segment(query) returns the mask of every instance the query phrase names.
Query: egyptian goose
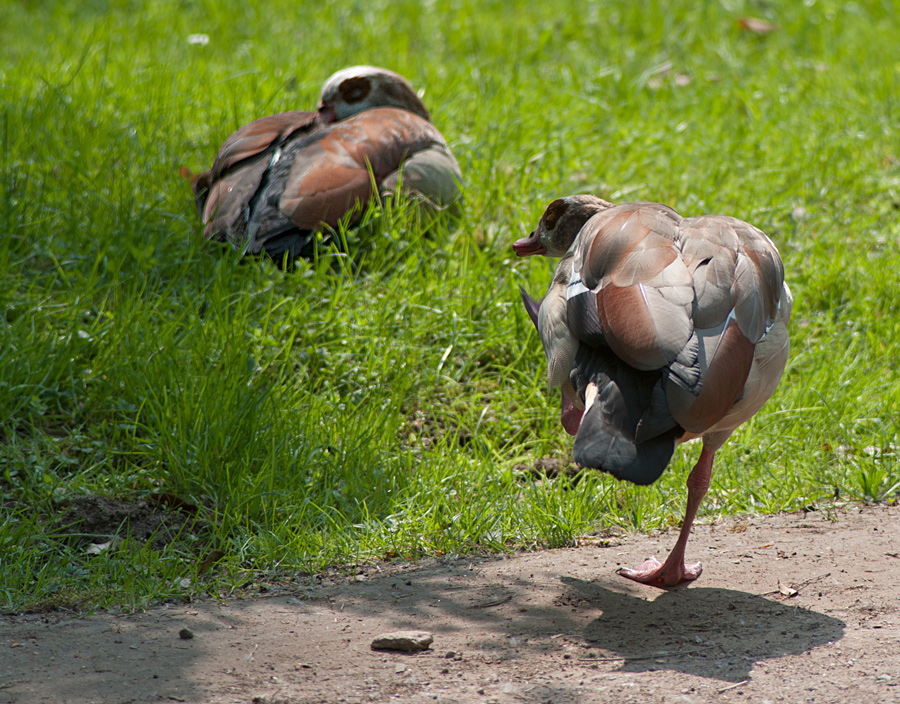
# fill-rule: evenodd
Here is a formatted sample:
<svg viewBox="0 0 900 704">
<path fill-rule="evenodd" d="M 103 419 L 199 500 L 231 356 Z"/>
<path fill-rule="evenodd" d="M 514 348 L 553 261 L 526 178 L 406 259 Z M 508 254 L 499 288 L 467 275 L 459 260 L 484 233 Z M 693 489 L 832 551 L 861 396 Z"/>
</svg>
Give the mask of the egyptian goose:
<svg viewBox="0 0 900 704">
<path fill-rule="evenodd" d="M 574 457 L 577 463 L 641 485 L 651 484 L 663 473 L 679 443 L 698 437 L 704 442 L 700 456 L 687 480 L 687 509 L 678 540 L 663 565 L 652 557 L 637 567 L 620 569 L 618 573 L 636 581 L 665 588 L 698 578 L 701 564 L 684 564 L 685 549 L 694 518 L 709 485 L 715 453 L 738 426 L 752 417 L 773 393 L 785 367 L 789 351 L 788 326 L 792 302 L 777 249 L 764 233 L 739 219 L 717 215 L 683 218 L 669 206 L 653 203 L 612 204 L 590 195 L 576 195 L 552 201 L 532 234 L 512 244 L 518 256 L 542 255 L 562 257 L 546 296 L 539 306 L 522 290 L 525 305 L 540 334 L 548 362 L 549 386 L 563 389 L 562 425 L 575 436 Z"/>
<path fill-rule="evenodd" d="M 359 207 L 378 192 L 385 198 L 400 189 L 429 207 L 442 209 L 459 197 L 460 169 L 443 137 L 431 123 L 429 112 L 406 78 L 385 69 L 359 65 L 334 73 L 323 86 L 318 112 L 289 112 L 263 117 L 237 130 L 225 141 L 210 170 L 196 175 L 183 168 L 181 174 L 191 180 L 206 239 L 228 242 L 241 251 L 255 254 L 265 252 L 278 262 L 309 251 L 316 230 L 324 225 L 334 227 L 351 211 L 351 222 L 359 218 Z"/>
</svg>

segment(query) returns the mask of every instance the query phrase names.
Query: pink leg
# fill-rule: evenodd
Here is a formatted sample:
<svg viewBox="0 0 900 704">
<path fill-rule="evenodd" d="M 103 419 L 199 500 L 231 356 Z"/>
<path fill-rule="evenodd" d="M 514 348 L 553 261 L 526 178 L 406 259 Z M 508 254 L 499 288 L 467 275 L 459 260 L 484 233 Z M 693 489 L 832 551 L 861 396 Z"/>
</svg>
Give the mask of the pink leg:
<svg viewBox="0 0 900 704">
<path fill-rule="evenodd" d="M 686 546 L 697 511 L 709 487 L 715 451 L 709 451 L 704 447 L 698 460 L 687 479 L 688 495 L 686 514 L 676 543 L 663 565 L 654 558 L 649 558 L 636 568 L 620 568 L 616 573 L 635 581 L 662 588 L 667 588 L 685 582 L 698 578 L 703 568 L 699 562 L 689 565 L 685 564 L 684 559 Z"/>
<path fill-rule="evenodd" d="M 583 411 L 576 408 L 570 400 L 564 390 L 562 394 L 561 417 L 561 423 L 568 434 L 573 436 L 576 435 L 583 415 Z"/>
</svg>

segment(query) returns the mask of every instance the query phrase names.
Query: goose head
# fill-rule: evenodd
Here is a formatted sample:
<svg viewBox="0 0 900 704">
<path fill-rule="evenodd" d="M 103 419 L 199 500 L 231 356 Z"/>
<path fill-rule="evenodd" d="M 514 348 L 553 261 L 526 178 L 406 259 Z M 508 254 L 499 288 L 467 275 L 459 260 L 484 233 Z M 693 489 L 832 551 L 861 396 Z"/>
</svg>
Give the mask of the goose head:
<svg viewBox="0 0 900 704">
<path fill-rule="evenodd" d="M 410 83 L 400 75 L 382 68 L 367 66 L 355 66 L 340 70 L 327 79 L 323 88 L 318 109 L 320 119 L 327 123 L 339 121 L 369 109 L 381 107 L 392 107 L 410 111 L 430 121 L 430 114 Z"/>
<path fill-rule="evenodd" d="M 555 200 L 547 207 L 538 224 L 531 234 L 514 242 L 512 247 L 518 256 L 542 255 L 560 257 L 566 253 L 587 221 L 597 213 L 610 207 L 610 203 L 591 195 L 573 195 Z"/>
</svg>

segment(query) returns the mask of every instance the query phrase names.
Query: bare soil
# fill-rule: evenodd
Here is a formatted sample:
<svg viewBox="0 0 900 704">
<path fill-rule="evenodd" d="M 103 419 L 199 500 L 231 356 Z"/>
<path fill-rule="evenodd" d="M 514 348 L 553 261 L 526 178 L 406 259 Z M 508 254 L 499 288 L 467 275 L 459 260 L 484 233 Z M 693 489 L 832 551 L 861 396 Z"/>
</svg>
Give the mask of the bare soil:
<svg viewBox="0 0 900 704">
<path fill-rule="evenodd" d="M 687 552 L 703 560 L 706 572 L 691 586 L 667 592 L 629 582 L 613 574 L 616 566 L 636 564 L 649 555 L 663 556 L 674 541 L 674 532 L 582 541 L 579 547 L 503 557 L 425 561 L 415 564 L 368 566 L 351 578 L 309 579 L 309 585 L 249 599 L 160 606 L 139 614 L 78 617 L 59 613 L 0 617 L 0 702 L 110 703 L 163 701 L 292 704 L 320 702 L 562 703 L 577 702 L 900 702 L 900 508 L 856 507 L 833 511 L 749 518 L 696 526 Z M 435 637 L 430 649 L 414 654 L 374 651 L 369 646 L 377 634 L 400 629 L 427 630 Z"/>
<path fill-rule="evenodd" d="M 123 502 L 104 497 L 88 495 L 69 500 L 58 506 L 62 513 L 55 522 L 60 529 L 74 532 L 83 545 L 110 545 L 126 535 L 138 543 L 148 542 L 158 549 L 184 538 L 202 528 L 202 524 L 196 521 L 197 508 L 171 494 L 159 493 L 151 495 L 148 499 L 135 502 Z"/>
</svg>

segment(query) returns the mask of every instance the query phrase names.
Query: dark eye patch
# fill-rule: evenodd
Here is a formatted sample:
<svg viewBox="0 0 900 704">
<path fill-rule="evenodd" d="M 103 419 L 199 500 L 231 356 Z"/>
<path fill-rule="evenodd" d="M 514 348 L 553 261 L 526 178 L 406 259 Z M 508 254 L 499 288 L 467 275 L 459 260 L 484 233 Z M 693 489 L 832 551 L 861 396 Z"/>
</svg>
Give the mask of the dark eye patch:
<svg viewBox="0 0 900 704">
<path fill-rule="evenodd" d="M 371 83 L 368 78 L 361 77 L 348 79 L 342 82 L 340 88 L 340 93 L 346 103 L 356 103 L 366 98 L 369 94 L 371 90 Z"/>
<path fill-rule="evenodd" d="M 557 199 L 548 206 L 543 217 L 544 225 L 547 230 L 553 230 L 560 218 L 565 212 L 568 206 L 563 199 Z"/>
</svg>

